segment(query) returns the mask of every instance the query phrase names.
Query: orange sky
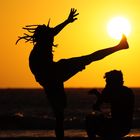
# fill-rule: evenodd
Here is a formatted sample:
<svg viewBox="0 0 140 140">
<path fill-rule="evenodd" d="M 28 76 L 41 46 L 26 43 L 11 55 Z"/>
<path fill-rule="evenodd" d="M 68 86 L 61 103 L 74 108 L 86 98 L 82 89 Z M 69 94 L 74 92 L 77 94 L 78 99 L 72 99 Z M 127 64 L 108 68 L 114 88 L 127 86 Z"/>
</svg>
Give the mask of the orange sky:
<svg viewBox="0 0 140 140">
<path fill-rule="evenodd" d="M 22 41 L 17 45 L 15 45 L 18 36 L 22 35 L 25 32 L 21 29 L 26 25 L 31 24 L 42 24 L 47 23 L 49 18 L 51 18 L 51 25 L 52 27 L 58 24 L 66 19 L 69 13 L 70 8 L 76 8 L 80 14 L 78 16 L 78 20 L 75 22 L 67 26 L 55 39 L 55 44 L 60 44 L 55 50 L 54 55 L 55 62 L 56 61 L 62 58 L 68 58 L 76 56 L 79 56 L 91 53 L 97 50 L 115 45 L 119 42 L 113 39 L 108 35 L 107 30 L 107 24 L 112 17 L 118 16 L 122 16 L 126 18 L 130 21 L 132 28 L 131 34 L 129 35 L 128 40 L 130 45 L 130 49 L 118 52 L 109 56 L 102 60 L 91 64 L 87 66 L 85 70 L 72 77 L 69 81 L 65 82 L 65 87 L 97 87 L 104 86 L 104 81 L 103 77 L 104 73 L 113 69 L 123 70 L 121 71 L 124 73 L 125 85 L 132 87 L 140 87 L 140 68 L 139 64 L 140 58 L 140 33 L 140 0 L 118 0 L 114 2 L 114 0 L 97 0 L 99 1 L 91 0 L 33 0 L 26 0 L 22 1 L 16 0 L 1 0 L 0 9 L 0 19 L 1 17 L 0 28 L 1 33 L 0 36 L 0 66 L 1 64 L 0 73 L 0 88 L 31 87 L 41 87 L 35 82 L 34 78 L 29 69 L 28 62 L 28 57 L 30 52 L 32 48 L 32 44 L 26 43 Z"/>
</svg>

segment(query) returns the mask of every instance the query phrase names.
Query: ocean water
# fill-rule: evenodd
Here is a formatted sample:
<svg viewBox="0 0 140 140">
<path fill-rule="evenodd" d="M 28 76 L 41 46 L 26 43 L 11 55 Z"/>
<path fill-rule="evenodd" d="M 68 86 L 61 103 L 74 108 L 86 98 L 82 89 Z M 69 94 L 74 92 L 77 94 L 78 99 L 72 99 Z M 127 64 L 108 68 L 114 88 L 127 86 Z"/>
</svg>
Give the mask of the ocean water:
<svg viewBox="0 0 140 140">
<path fill-rule="evenodd" d="M 51 109 L 43 89 L 0 89 L 0 116 L 8 116 L 13 115 L 31 117 L 53 117 Z M 66 109 L 65 112 L 66 119 L 78 117 L 80 119 L 86 116 L 84 115 L 92 111 L 92 105 L 95 101 L 95 96 L 88 93 L 91 89 L 89 88 L 67 88 L 65 89 L 67 96 L 68 100 L 68 104 Z M 133 88 L 133 91 L 135 95 L 135 102 L 134 119 L 136 119 L 140 117 L 140 88 Z M 100 90 L 101 90 L 101 88 L 97 89 Z"/>
<path fill-rule="evenodd" d="M 48 102 L 45 94 L 43 90 L 44 89 L 0 89 L 0 138 L 5 137 L 41 137 L 54 136 L 54 131 L 52 130 L 54 126 L 54 122 L 55 122 L 52 111 Z M 91 112 L 92 110 L 92 105 L 94 101 L 95 103 L 95 97 L 92 95 L 88 93 L 91 89 L 89 88 L 66 88 L 66 92 L 68 99 L 68 105 L 65 111 L 65 135 L 71 137 L 69 136 L 74 136 L 79 137 L 77 136 L 87 137 L 87 136 L 84 129 L 84 125 L 85 115 Z M 140 136 L 140 88 L 133 88 L 133 91 L 135 95 L 135 105 L 133 121 L 133 128 L 129 136 L 133 137 L 134 136 Z M 97 89 L 101 91 L 101 88 Z"/>
</svg>

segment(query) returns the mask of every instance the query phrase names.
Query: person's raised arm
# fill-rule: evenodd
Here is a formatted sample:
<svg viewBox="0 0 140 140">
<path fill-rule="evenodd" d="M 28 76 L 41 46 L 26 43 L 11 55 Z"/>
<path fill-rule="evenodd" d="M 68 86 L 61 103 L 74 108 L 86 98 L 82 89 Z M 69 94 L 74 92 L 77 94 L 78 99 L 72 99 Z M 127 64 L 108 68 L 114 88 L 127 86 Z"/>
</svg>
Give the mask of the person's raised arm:
<svg viewBox="0 0 140 140">
<path fill-rule="evenodd" d="M 66 25 L 75 21 L 76 20 L 77 20 L 76 16 L 80 13 L 77 13 L 77 10 L 73 8 L 72 7 L 69 15 L 67 19 L 63 22 L 55 27 L 54 28 L 54 35 L 57 35 Z"/>
</svg>

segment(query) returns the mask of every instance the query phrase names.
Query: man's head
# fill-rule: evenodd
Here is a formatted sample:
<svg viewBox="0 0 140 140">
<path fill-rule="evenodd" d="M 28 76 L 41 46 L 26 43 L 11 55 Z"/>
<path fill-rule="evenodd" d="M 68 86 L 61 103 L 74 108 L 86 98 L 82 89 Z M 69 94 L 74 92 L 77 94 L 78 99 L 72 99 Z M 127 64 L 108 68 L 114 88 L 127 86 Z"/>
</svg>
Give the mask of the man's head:
<svg viewBox="0 0 140 140">
<path fill-rule="evenodd" d="M 54 37 L 53 32 L 53 28 L 50 28 L 48 25 L 47 27 L 44 23 L 44 25 L 38 25 L 34 32 L 33 37 L 32 35 L 33 41 L 33 43 L 46 44 L 49 46 L 53 46 Z"/>
<path fill-rule="evenodd" d="M 19 38 L 16 43 L 16 44 L 20 41 L 18 40 L 24 39 L 26 43 L 27 42 L 32 42 L 34 44 L 40 44 L 40 46 L 45 45 L 47 48 L 47 46 L 49 47 L 56 46 L 53 44 L 54 40 L 54 29 L 50 27 L 49 28 L 50 19 L 47 26 L 45 24 L 41 25 L 28 25 L 23 28 L 24 29 L 28 31 L 29 33 L 30 34 L 24 33 L 24 36 L 19 37 Z"/>
<path fill-rule="evenodd" d="M 106 72 L 104 78 L 106 79 L 106 83 L 109 85 L 116 86 L 122 86 L 124 81 L 123 80 L 123 75 L 121 71 L 115 70 L 111 70 L 113 71 Z"/>
</svg>

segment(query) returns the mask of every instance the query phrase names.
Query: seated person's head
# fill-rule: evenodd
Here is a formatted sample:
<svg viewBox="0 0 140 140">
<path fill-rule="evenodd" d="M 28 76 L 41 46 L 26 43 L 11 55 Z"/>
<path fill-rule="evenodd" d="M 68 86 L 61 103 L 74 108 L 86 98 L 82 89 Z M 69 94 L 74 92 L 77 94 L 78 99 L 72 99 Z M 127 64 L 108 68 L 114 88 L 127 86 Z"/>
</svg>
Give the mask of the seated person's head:
<svg viewBox="0 0 140 140">
<path fill-rule="evenodd" d="M 123 84 L 123 75 L 121 71 L 115 70 L 111 70 L 113 71 L 106 72 L 104 77 L 106 80 L 106 84 L 112 86 L 122 86 Z"/>
</svg>

